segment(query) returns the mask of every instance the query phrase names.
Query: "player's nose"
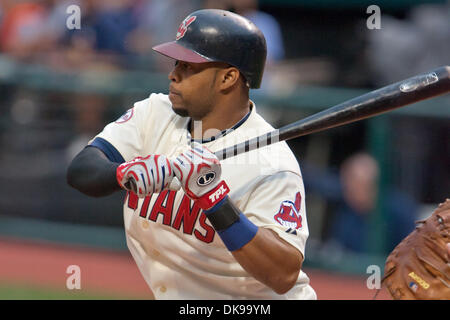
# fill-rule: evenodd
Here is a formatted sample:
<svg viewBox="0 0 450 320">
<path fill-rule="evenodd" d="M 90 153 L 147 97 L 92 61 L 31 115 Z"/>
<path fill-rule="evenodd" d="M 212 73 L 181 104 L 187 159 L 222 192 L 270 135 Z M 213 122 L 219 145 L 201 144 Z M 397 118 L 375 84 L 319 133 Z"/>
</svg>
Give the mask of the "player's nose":
<svg viewBox="0 0 450 320">
<path fill-rule="evenodd" d="M 180 81 L 180 77 L 178 72 L 177 71 L 177 67 L 175 66 L 168 75 L 168 79 L 172 82 L 178 82 Z"/>
</svg>

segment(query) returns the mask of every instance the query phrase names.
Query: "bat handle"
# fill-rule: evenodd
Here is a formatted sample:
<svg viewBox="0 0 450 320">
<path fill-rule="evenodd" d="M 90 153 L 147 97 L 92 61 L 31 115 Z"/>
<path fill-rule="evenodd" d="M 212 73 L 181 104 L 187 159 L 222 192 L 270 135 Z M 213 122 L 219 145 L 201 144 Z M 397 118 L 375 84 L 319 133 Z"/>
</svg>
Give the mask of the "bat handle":
<svg viewBox="0 0 450 320">
<path fill-rule="evenodd" d="M 176 178 L 178 177 L 174 177 L 168 187 L 169 190 L 177 191 L 181 189 L 181 182 Z"/>
<path fill-rule="evenodd" d="M 135 179 L 131 177 L 124 185 L 127 189 L 132 191 L 133 193 L 137 194 L 137 185 Z"/>
</svg>

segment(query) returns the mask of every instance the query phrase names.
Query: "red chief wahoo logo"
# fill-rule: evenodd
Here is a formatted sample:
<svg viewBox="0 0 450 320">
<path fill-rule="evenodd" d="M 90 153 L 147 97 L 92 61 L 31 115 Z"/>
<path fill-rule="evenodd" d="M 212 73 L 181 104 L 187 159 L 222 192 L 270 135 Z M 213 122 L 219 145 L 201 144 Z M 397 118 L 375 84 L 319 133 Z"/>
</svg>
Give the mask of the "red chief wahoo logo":
<svg viewBox="0 0 450 320">
<path fill-rule="evenodd" d="M 196 19 L 196 16 L 189 16 L 191 17 L 187 17 L 180 25 L 177 31 L 176 38 L 176 40 L 178 40 L 182 38 L 185 34 L 189 25 Z"/>
<path fill-rule="evenodd" d="M 278 212 L 274 217 L 275 220 L 283 226 L 289 228 L 285 231 L 289 233 L 296 234 L 297 229 L 301 228 L 302 224 L 302 218 L 300 214 L 301 202 L 301 195 L 298 191 L 296 195 L 295 203 L 291 201 L 286 200 L 281 203 L 280 208 Z"/>
</svg>

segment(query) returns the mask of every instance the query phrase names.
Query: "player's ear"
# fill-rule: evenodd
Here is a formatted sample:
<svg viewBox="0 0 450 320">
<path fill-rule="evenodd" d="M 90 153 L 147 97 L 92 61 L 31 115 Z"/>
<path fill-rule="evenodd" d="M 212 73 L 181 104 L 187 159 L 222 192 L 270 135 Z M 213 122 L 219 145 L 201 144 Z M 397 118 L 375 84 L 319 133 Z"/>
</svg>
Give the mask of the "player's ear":
<svg viewBox="0 0 450 320">
<path fill-rule="evenodd" d="M 238 69 L 234 67 L 230 66 L 230 67 L 222 69 L 220 73 L 220 79 L 219 77 L 220 82 L 219 85 L 221 90 L 225 90 L 227 91 L 233 87 L 238 83 L 240 77 L 240 73 Z"/>
</svg>

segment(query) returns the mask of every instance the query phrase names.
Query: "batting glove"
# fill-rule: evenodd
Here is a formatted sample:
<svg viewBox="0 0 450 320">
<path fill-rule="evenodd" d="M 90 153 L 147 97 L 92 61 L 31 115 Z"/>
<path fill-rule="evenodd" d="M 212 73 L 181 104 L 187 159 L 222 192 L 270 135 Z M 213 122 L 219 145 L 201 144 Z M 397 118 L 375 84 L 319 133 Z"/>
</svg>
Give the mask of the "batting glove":
<svg viewBox="0 0 450 320">
<path fill-rule="evenodd" d="M 187 150 L 171 161 L 172 167 L 175 175 L 187 195 L 201 208 L 208 211 L 225 198 L 229 191 L 227 184 L 221 178 L 221 166 L 219 160 L 210 150 L 198 143 L 194 142 L 191 149 Z"/>
<path fill-rule="evenodd" d="M 116 177 L 119 185 L 124 189 L 135 193 L 139 198 L 143 198 L 154 193 L 159 193 L 170 184 L 174 176 L 169 160 L 163 155 L 150 155 L 146 157 L 138 157 L 128 162 L 123 163 L 119 165 L 116 171 Z"/>
</svg>

